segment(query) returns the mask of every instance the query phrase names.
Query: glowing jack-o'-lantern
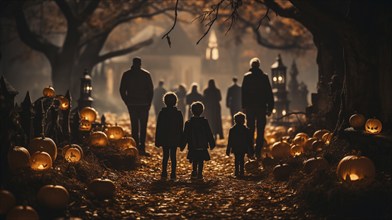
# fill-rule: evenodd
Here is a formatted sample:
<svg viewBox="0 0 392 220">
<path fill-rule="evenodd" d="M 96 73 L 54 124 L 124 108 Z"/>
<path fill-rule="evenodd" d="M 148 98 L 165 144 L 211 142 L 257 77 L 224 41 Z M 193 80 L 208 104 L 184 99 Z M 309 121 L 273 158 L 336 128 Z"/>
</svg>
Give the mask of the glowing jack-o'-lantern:
<svg viewBox="0 0 392 220">
<path fill-rule="evenodd" d="M 9 220 L 18 220 L 22 219 L 35 220 L 39 220 L 39 216 L 37 212 L 30 206 L 16 206 L 8 212 L 6 219 Z"/>
<path fill-rule="evenodd" d="M 322 140 L 322 136 L 330 131 L 326 130 L 327 129 L 321 129 L 323 130 L 318 130 L 314 132 L 313 137 L 319 139 L 317 140 Z"/>
<path fill-rule="evenodd" d="M 365 124 L 365 129 L 367 133 L 374 134 L 379 134 L 382 130 L 382 124 L 380 120 L 373 118 L 375 119 L 368 119 Z"/>
<path fill-rule="evenodd" d="M 131 137 L 124 137 L 116 141 L 115 142 L 115 146 L 120 149 L 123 150 L 124 150 L 131 147 L 136 147 L 136 143 L 134 139 Z"/>
<path fill-rule="evenodd" d="M 90 145 L 97 147 L 104 147 L 108 145 L 108 140 L 107 136 L 104 132 L 98 131 L 94 132 L 90 135 Z"/>
<path fill-rule="evenodd" d="M 327 133 L 322 136 L 322 141 L 327 145 L 329 145 L 332 139 L 333 135 L 333 133 Z"/>
<path fill-rule="evenodd" d="M 16 146 L 8 151 L 7 159 L 8 159 L 9 168 L 13 171 L 15 171 L 21 169 L 26 168 L 30 166 L 30 155 L 29 151 L 25 148 L 24 147 Z"/>
<path fill-rule="evenodd" d="M 305 161 L 304 162 L 304 171 L 307 173 L 311 173 L 317 171 L 325 170 L 329 168 L 329 164 L 327 160 L 325 158 L 321 157 L 313 157 L 315 158 L 311 158 Z"/>
<path fill-rule="evenodd" d="M 81 160 L 83 155 L 83 153 L 82 149 L 79 145 L 73 144 L 71 145 L 66 145 L 63 149 L 63 155 L 66 161 L 67 160 L 69 162 L 77 162 Z"/>
<path fill-rule="evenodd" d="M 109 127 L 106 129 L 105 133 L 110 141 L 115 141 L 120 139 L 124 136 L 124 132 L 122 128 L 123 127 L 121 127 L 116 124 L 115 126 Z"/>
<path fill-rule="evenodd" d="M 90 107 L 84 107 L 84 108 L 80 110 L 80 116 L 81 120 L 87 120 L 91 122 L 92 123 L 96 120 L 97 116 L 98 115 L 96 110 L 94 108 Z"/>
<path fill-rule="evenodd" d="M 301 156 L 299 155 L 303 154 L 304 151 L 302 146 L 298 145 L 292 145 L 290 149 L 290 152 L 293 157 L 297 156 Z"/>
<path fill-rule="evenodd" d="M 93 180 L 92 180 L 88 186 L 88 191 L 94 195 L 96 197 L 100 199 L 105 199 L 112 198 L 115 194 L 116 189 L 113 181 L 109 179 L 98 178 Z"/>
<path fill-rule="evenodd" d="M 10 192 L 6 190 L 0 190 L 0 215 L 4 215 L 5 214 L 15 205 L 16 201 L 16 200 L 13 194 Z"/>
<path fill-rule="evenodd" d="M 349 122 L 350 126 L 357 130 L 362 130 L 364 126 L 366 121 L 365 117 L 361 114 L 354 114 L 349 118 Z"/>
<path fill-rule="evenodd" d="M 58 185 L 46 185 L 42 187 L 41 187 L 37 194 L 37 199 L 39 203 L 46 207 L 54 209 L 63 209 L 67 207 L 69 199 L 69 194 L 67 190 L 67 189 L 62 186 Z"/>
<path fill-rule="evenodd" d="M 339 163 L 337 167 L 337 176 L 340 180 L 349 182 L 360 181 L 364 183 L 370 183 L 374 180 L 375 176 L 375 167 L 372 161 L 368 158 L 364 156 L 351 155 L 343 158 Z"/>
<path fill-rule="evenodd" d="M 43 89 L 43 96 L 48 98 L 52 98 L 56 96 L 55 91 L 55 89 L 51 86 L 49 86 Z"/>
<path fill-rule="evenodd" d="M 45 137 L 37 137 L 33 139 L 32 139 L 29 144 L 29 148 L 28 149 L 31 155 L 36 152 L 39 151 L 47 152 L 51 157 L 53 161 L 56 160 L 57 156 L 57 147 L 55 143 L 51 138 Z"/>
<path fill-rule="evenodd" d="M 286 158 L 291 156 L 290 149 L 291 149 L 290 145 L 287 142 L 281 141 L 274 143 L 271 148 L 271 152 L 270 152 L 273 158 Z"/>
<path fill-rule="evenodd" d="M 92 123 L 89 121 L 84 119 L 80 121 L 79 128 L 80 131 L 90 131 L 92 128 Z"/>
<path fill-rule="evenodd" d="M 59 108 L 61 110 L 68 110 L 69 106 L 70 108 L 70 103 L 68 99 L 65 97 L 63 96 L 59 96 L 57 97 L 60 103 Z"/>
<path fill-rule="evenodd" d="M 51 168 L 52 166 L 52 159 L 50 155 L 48 153 L 44 152 L 38 152 L 40 151 L 36 152 L 31 156 L 31 166 L 30 164 L 31 169 L 38 171 L 47 170 Z"/>
</svg>

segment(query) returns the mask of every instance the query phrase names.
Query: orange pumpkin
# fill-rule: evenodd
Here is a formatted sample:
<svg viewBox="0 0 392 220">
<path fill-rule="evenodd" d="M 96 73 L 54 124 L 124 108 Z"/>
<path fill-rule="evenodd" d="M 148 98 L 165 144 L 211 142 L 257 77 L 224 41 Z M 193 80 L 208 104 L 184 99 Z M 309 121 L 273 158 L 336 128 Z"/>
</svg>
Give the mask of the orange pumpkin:
<svg viewBox="0 0 392 220">
<path fill-rule="evenodd" d="M 124 150 L 131 147 L 136 147 L 136 143 L 134 139 L 131 137 L 124 137 L 120 139 L 114 142 L 116 143 L 114 145 L 118 148 Z"/>
<path fill-rule="evenodd" d="M 317 171 L 325 170 L 329 168 L 329 164 L 327 160 L 325 158 L 321 157 L 313 157 L 315 158 L 311 158 L 305 161 L 304 162 L 304 171 L 309 174 L 310 173 Z"/>
<path fill-rule="evenodd" d="M 57 147 L 55 143 L 51 138 L 45 137 L 36 137 L 30 141 L 28 150 L 29 150 L 30 155 L 34 154 L 35 152 L 40 151 L 47 152 L 51 157 L 53 161 L 56 160 L 57 156 Z"/>
<path fill-rule="evenodd" d="M 90 131 L 92 128 L 92 123 L 90 121 L 83 119 L 80 122 L 79 126 L 79 130 L 82 131 Z"/>
<path fill-rule="evenodd" d="M 311 137 L 313 138 L 310 138 L 307 140 L 305 142 L 303 146 L 303 147 L 305 151 L 309 151 L 313 150 L 312 146 L 313 142 L 317 141 L 317 138 Z"/>
<path fill-rule="evenodd" d="M 59 96 L 57 97 L 60 103 L 59 108 L 61 110 L 68 110 L 69 106 L 70 108 L 70 103 L 68 99 L 65 97 L 63 96 Z"/>
<path fill-rule="evenodd" d="M 67 161 L 72 163 L 79 162 L 82 158 L 82 154 L 83 154 L 80 147 L 79 148 L 74 146 L 70 147 L 65 150 L 64 157 Z"/>
<path fill-rule="evenodd" d="M 364 126 L 366 121 L 365 117 L 361 114 L 354 114 L 349 118 L 349 122 L 350 126 L 357 130 L 362 130 Z"/>
<path fill-rule="evenodd" d="M 67 207 L 69 199 L 69 194 L 67 190 L 63 186 L 57 185 L 46 185 L 42 187 L 41 187 L 37 194 L 37 200 L 44 206 L 53 209 L 64 209 Z"/>
<path fill-rule="evenodd" d="M 31 169 L 38 171 L 47 170 L 51 168 L 52 166 L 52 161 L 51 157 L 48 153 L 44 152 L 36 151 L 31 157 L 31 166 L 30 164 Z"/>
<path fill-rule="evenodd" d="M 305 143 L 308 139 L 303 136 L 297 136 L 292 140 L 292 144 L 298 145 L 300 146 L 304 146 Z"/>
<path fill-rule="evenodd" d="M 320 140 L 317 140 L 313 142 L 312 145 L 312 149 L 315 151 L 321 151 L 325 148 L 325 144 L 324 142 Z"/>
<path fill-rule="evenodd" d="M 16 200 L 13 194 L 10 192 L 6 190 L 0 190 L 0 216 L 5 214 L 15 205 L 16 201 Z"/>
<path fill-rule="evenodd" d="M 279 158 L 279 159 L 283 158 L 287 158 L 291 156 L 290 149 L 291 149 L 290 145 L 287 142 L 281 141 L 274 143 L 271 148 L 271 152 L 270 152 L 273 158 Z"/>
<path fill-rule="evenodd" d="M 55 89 L 51 86 L 47 86 L 49 87 L 45 87 L 43 90 L 43 96 L 49 98 L 54 98 L 56 96 L 55 91 Z"/>
<path fill-rule="evenodd" d="M 256 160 L 251 160 L 247 161 L 244 165 L 244 167 L 247 173 L 255 175 L 260 174 L 261 170 L 261 167 L 258 161 Z"/>
<path fill-rule="evenodd" d="M 123 127 L 121 127 L 116 124 L 115 126 L 109 127 L 105 130 L 105 133 L 110 141 L 115 141 L 120 139 L 124 136 L 124 132 L 122 128 Z"/>
<path fill-rule="evenodd" d="M 90 136 L 90 145 L 96 147 L 104 147 L 108 145 L 108 139 L 105 133 L 100 131 L 95 131 L 97 132 L 93 132 Z"/>
<path fill-rule="evenodd" d="M 20 169 L 26 168 L 30 166 L 30 154 L 29 152 L 26 148 L 18 146 L 13 147 L 15 148 L 10 149 L 7 156 L 9 167 L 11 171 L 16 171 Z"/>
<path fill-rule="evenodd" d="M 333 135 L 333 133 L 327 133 L 323 135 L 322 140 L 326 145 L 329 145 L 332 139 Z"/>
<path fill-rule="evenodd" d="M 100 199 L 107 199 L 112 198 L 115 194 L 116 188 L 114 182 L 108 179 L 98 178 L 91 181 L 88 186 L 88 191 L 96 197 Z"/>
<path fill-rule="evenodd" d="M 321 129 L 323 130 L 318 130 L 314 132 L 313 137 L 319 139 L 317 140 L 322 140 L 322 136 L 330 131 L 326 130 L 327 129 Z"/>
<path fill-rule="evenodd" d="M 372 134 L 379 134 L 382 130 L 382 124 L 380 120 L 373 118 L 375 119 L 368 119 L 365 124 L 365 129 L 367 133 Z"/>
<path fill-rule="evenodd" d="M 85 107 L 79 111 L 81 120 L 87 120 L 91 122 L 92 124 L 96 119 L 98 114 L 96 110 L 94 108 L 90 107 Z"/>
<path fill-rule="evenodd" d="M 303 154 L 304 151 L 302 146 L 298 145 L 292 145 L 290 149 L 290 152 L 293 157 L 297 156 L 301 156 L 299 155 Z"/>
<path fill-rule="evenodd" d="M 301 132 L 299 133 L 298 134 L 297 132 L 296 137 L 298 136 L 303 137 L 306 139 L 310 138 L 309 137 L 308 134 Z"/>
<path fill-rule="evenodd" d="M 363 183 L 369 184 L 374 180 L 375 176 L 375 167 L 372 161 L 368 158 L 364 156 L 351 155 L 344 157 L 339 163 L 336 172 L 338 178 L 343 181 L 351 182 L 360 181 Z"/>
<path fill-rule="evenodd" d="M 130 147 L 124 150 L 124 152 L 125 154 L 130 156 L 134 158 L 138 157 L 139 153 L 137 148 L 135 147 Z"/>
<path fill-rule="evenodd" d="M 6 219 L 9 220 L 39 220 L 39 216 L 37 212 L 30 206 L 16 206 L 8 212 Z"/>
</svg>

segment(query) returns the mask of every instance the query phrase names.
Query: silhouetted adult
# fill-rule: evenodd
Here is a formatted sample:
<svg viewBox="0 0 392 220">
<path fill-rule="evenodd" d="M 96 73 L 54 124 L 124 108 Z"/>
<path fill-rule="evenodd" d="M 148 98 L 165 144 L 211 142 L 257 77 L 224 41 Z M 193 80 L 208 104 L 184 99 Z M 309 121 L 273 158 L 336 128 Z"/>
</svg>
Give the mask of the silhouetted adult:
<svg viewBox="0 0 392 220">
<path fill-rule="evenodd" d="M 255 149 L 255 154 L 257 158 L 261 158 L 261 150 L 263 145 L 264 139 L 264 131 L 266 123 L 266 115 L 270 116 L 272 111 L 274 107 L 274 100 L 272 91 L 269 79 L 267 75 L 260 69 L 260 60 L 257 58 L 252 58 L 250 61 L 250 67 L 249 72 L 245 73 L 243 80 L 242 87 L 242 108 L 246 115 L 247 119 L 247 125 L 253 136 L 255 129 L 255 124 L 257 128 L 257 135 Z"/>
<path fill-rule="evenodd" d="M 158 118 L 158 115 L 161 110 L 164 106 L 163 97 L 167 91 L 166 90 L 163 86 L 164 84 L 165 83 L 161 80 L 158 85 L 154 90 L 153 100 L 154 110 L 155 111 L 156 119 Z"/>
<path fill-rule="evenodd" d="M 221 115 L 221 109 L 220 102 L 222 98 L 221 99 L 221 94 L 220 90 L 216 87 L 215 82 L 212 78 L 208 83 L 208 87 L 204 90 L 203 95 L 203 99 L 205 107 L 205 116 L 208 120 L 210 123 L 211 128 L 212 132 L 216 139 L 218 134 L 220 139 L 223 139 L 223 133 Z"/>
<path fill-rule="evenodd" d="M 148 156 L 149 155 L 145 150 L 145 145 L 146 133 L 149 109 L 150 109 L 153 97 L 153 85 L 150 74 L 147 70 L 141 68 L 141 58 L 135 56 L 131 69 L 123 73 L 120 85 L 120 91 L 121 97 L 124 102 L 127 106 L 130 115 L 131 123 L 132 135 L 137 145 L 140 154 Z"/>
<path fill-rule="evenodd" d="M 241 111 L 241 88 L 237 83 L 238 79 L 235 77 L 233 77 L 233 85 L 229 87 L 227 91 L 226 102 L 226 106 L 230 109 L 230 113 L 232 121 L 232 125 L 234 125 L 234 116 L 237 112 Z"/>
<path fill-rule="evenodd" d="M 184 118 L 185 118 L 186 108 L 186 89 L 185 85 L 181 84 L 178 87 L 178 88 L 175 93 L 176 93 L 178 99 L 177 106 L 177 107 L 181 112 Z"/>
<path fill-rule="evenodd" d="M 203 96 L 198 91 L 198 85 L 197 83 L 193 83 L 191 89 L 191 90 L 186 96 L 186 103 L 188 107 L 188 118 L 189 120 L 192 116 L 191 107 L 190 107 L 193 102 L 195 102 L 199 101 L 203 102 Z M 185 116 L 184 117 L 185 119 Z"/>
</svg>

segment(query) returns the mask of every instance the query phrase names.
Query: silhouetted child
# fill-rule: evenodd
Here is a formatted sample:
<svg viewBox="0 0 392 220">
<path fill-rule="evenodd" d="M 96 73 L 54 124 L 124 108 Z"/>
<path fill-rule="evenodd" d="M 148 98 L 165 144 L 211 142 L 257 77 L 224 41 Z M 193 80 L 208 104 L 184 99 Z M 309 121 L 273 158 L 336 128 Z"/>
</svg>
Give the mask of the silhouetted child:
<svg viewBox="0 0 392 220">
<path fill-rule="evenodd" d="M 162 146 L 163 148 L 162 175 L 161 173 L 162 178 L 167 178 L 167 167 L 169 156 L 171 161 L 171 173 L 170 178 L 175 180 L 176 176 L 176 153 L 177 147 L 181 147 L 181 141 L 183 130 L 183 117 L 181 111 L 177 110 L 175 106 L 177 102 L 177 97 L 174 92 L 169 92 L 164 95 L 163 100 L 167 107 L 163 107 L 159 113 L 157 121 L 155 143 L 156 147 Z"/>
<path fill-rule="evenodd" d="M 188 151 L 187 158 L 192 164 L 192 168 L 193 168 L 191 176 L 192 179 L 203 179 L 203 174 L 202 176 L 204 161 L 210 160 L 210 156 L 208 150 L 208 146 L 212 150 L 215 146 L 215 141 L 213 136 L 209 125 L 208 120 L 199 116 L 203 113 L 204 105 L 200 102 L 194 102 L 191 106 L 191 111 L 193 115 L 185 124 L 184 132 L 184 136 L 182 146 L 183 150 L 188 143 Z"/>
<path fill-rule="evenodd" d="M 239 112 L 234 115 L 234 120 L 235 124 L 229 131 L 228 143 L 226 151 L 226 155 L 229 156 L 232 152 L 235 156 L 235 176 L 244 176 L 244 158 L 245 154 L 250 154 L 253 143 L 250 129 L 245 126 L 245 122 L 246 118 L 245 113 Z"/>
</svg>

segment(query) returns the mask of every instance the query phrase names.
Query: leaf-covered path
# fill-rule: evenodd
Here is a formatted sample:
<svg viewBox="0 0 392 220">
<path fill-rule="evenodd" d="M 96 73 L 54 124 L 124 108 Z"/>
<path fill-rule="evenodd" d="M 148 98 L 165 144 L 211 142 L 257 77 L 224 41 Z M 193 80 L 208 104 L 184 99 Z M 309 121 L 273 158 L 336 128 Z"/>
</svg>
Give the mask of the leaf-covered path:
<svg viewBox="0 0 392 220">
<path fill-rule="evenodd" d="M 151 157 L 141 157 L 141 166 L 136 170 L 109 173 L 110 178 L 116 181 L 117 189 L 117 195 L 114 200 L 99 202 L 93 202 L 96 209 L 86 206 L 85 214 L 87 218 L 118 218 L 131 219 L 135 218 L 158 219 L 166 218 L 175 219 L 189 218 L 196 219 L 216 218 L 233 219 L 243 218 L 248 219 L 303 219 L 315 216 L 300 210 L 294 199 L 295 189 L 290 188 L 286 182 L 280 182 L 273 180 L 271 169 L 267 167 L 261 176 L 251 176 L 247 174 L 243 179 L 238 179 L 233 176 L 233 156 L 229 157 L 225 156 L 225 148 L 218 147 L 211 151 L 211 161 L 206 162 L 203 181 L 190 179 L 191 165 L 186 159 L 186 152 L 178 152 L 177 181 L 160 179 L 162 153 L 160 149 L 150 146 L 146 149 L 151 153 Z"/>
</svg>

